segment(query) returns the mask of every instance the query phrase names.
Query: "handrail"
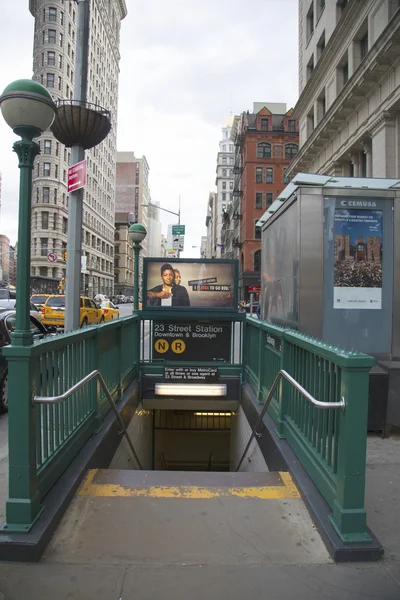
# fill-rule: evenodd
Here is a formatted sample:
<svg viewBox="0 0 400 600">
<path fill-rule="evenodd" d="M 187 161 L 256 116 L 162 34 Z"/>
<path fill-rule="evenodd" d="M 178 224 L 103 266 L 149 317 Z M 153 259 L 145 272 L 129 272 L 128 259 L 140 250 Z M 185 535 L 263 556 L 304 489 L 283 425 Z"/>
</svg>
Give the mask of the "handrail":
<svg viewBox="0 0 400 600">
<path fill-rule="evenodd" d="M 254 438 L 257 434 L 257 431 L 267 410 L 274 393 L 280 381 L 283 377 L 294 387 L 313 405 L 325 410 L 333 408 L 334 409 L 340 408 L 343 413 L 346 407 L 344 396 L 340 402 L 323 402 L 316 399 L 292 377 L 283 369 L 278 372 L 278 373 L 269 392 L 268 396 L 257 421 L 253 428 L 251 436 L 239 462 L 234 472 L 238 472 L 241 466 L 249 448 Z"/>
<path fill-rule="evenodd" d="M 70 397 L 75 392 L 82 388 L 87 383 L 91 380 L 96 377 L 98 378 L 112 409 L 123 432 L 127 440 L 135 460 L 140 469 L 143 470 L 142 466 L 133 445 L 129 435 L 118 410 L 113 400 L 106 384 L 99 370 L 94 370 L 87 375 L 61 395 L 45 397 L 41 396 L 33 396 L 33 404 L 60 404 Z M 100 409 L 100 394 L 97 394 L 97 402 L 98 412 Z"/>
</svg>

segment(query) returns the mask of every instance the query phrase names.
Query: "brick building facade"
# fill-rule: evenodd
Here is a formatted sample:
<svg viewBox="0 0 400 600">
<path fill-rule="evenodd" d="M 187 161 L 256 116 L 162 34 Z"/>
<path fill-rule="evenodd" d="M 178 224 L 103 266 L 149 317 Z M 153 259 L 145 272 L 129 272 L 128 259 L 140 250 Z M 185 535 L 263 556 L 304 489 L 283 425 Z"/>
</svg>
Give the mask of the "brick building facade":
<svg viewBox="0 0 400 600">
<path fill-rule="evenodd" d="M 255 224 L 279 194 L 288 182 L 286 171 L 288 166 L 298 150 L 298 122 L 292 118 L 292 109 L 287 111 L 286 104 L 276 103 L 254 103 L 253 113 L 242 113 L 238 125 L 235 141 L 235 159 L 234 168 L 235 178 L 231 219 L 237 223 L 238 239 L 234 239 L 235 246 L 239 248 L 239 294 L 241 299 L 248 300 L 250 292 L 260 287 L 261 269 L 261 229 Z"/>
</svg>

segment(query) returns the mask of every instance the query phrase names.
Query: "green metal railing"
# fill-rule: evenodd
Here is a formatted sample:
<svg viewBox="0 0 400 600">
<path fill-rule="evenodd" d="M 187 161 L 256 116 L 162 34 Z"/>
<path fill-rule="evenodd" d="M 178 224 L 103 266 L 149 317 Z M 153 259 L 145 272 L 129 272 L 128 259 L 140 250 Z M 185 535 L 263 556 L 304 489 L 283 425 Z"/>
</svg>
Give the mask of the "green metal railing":
<svg viewBox="0 0 400 600">
<path fill-rule="evenodd" d="M 114 401 L 118 401 L 126 388 L 139 374 L 138 346 L 134 342 L 140 335 L 139 316 L 131 316 L 98 326 L 87 327 L 78 331 L 47 338 L 37 342 L 32 346 L 23 348 L 10 346 L 4 349 L 9 365 L 9 497 L 6 507 L 7 522 L 4 528 L 8 531 L 28 531 L 40 512 L 40 502 L 71 462 L 89 438 L 100 426 L 102 420 L 110 408 L 105 393 L 94 380 L 75 392 L 61 404 L 42 404 L 33 406 L 32 396 L 49 397 L 61 395 L 94 370 L 99 370 Z"/>
<path fill-rule="evenodd" d="M 286 439 L 322 494 L 332 510 L 331 522 L 344 542 L 370 542 L 366 527 L 366 513 L 364 507 L 369 373 L 375 361 L 372 357 L 356 352 L 346 351 L 297 332 L 248 317 L 246 322 L 244 364 L 246 379 L 257 394 L 259 402 L 264 403 L 280 370 L 285 371 L 319 401 L 337 403 L 345 400 L 346 410 L 342 412 L 332 409 L 323 410 L 309 403 L 299 391 L 284 380 L 273 395 L 268 411 L 276 423 L 276 430 L 279 436 Z"/>
</svg>

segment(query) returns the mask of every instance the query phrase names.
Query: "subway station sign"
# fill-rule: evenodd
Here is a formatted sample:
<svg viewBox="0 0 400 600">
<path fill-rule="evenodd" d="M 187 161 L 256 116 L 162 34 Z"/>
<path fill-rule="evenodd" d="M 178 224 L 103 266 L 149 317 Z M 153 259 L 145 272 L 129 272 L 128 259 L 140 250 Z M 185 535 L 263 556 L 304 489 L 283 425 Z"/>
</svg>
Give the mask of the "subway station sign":
<svg viewBox="0 0 400 600">
<path fill-rule="evenodd" d="M 152 341 L 153 359 L 163 358 L 169 361 L 229 361 L 231 349 L 231 323 L 209 323 L 189 322 L 181 323 L 155 320 L 154 323 Z"/>
</svg>

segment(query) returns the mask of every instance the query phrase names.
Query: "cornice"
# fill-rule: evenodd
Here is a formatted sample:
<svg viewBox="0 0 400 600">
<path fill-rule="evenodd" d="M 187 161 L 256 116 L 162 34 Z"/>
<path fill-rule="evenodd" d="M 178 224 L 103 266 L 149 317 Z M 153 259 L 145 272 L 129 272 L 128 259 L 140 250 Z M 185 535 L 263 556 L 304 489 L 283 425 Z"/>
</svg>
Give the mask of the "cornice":
<svg viewBox="0 0 400 600">
<path fill-rule="evenodd" d="M 303 145 L 289 167 L 289 174 L 299 170 L 299 167 L 304 160 L 308 161 L 314 147 L 314 155 L 327 143 L 322 138 L 337 131 L 354 111 L 370 90 L 375 86 L 378 79 L 382 77 L 387 70 L 391 69 L 393 63 L 388 57 L 390 52 L 398 59 L 399 55 L 398 48 L 400 44 L 400 12 L 393 17 L 389 23 L 349 81 L 336 98 L 312 133 Z M 385 110 L 379 118 L 389 120 L 393 113 Z M 374 121 L 373 128 L 379 126 Z M 380 72 L 374 74 L 374 70 Z M 393 42 L 397 41 L 397 45 Z"/>
<path fill-rule="evenodd" d="M 364 0 L 350 0 L 337 26 L 329 40 L 325 48 L 301 94 L 293 110 L 293 118 L 298 120 L 300 115 L 304 112 L 307 106 L 313 98 L 315 92 L 326 77 L 327 72 L 332 63 L 335 56 L 348 38 L 348 34 L 353 26 L 353 17 L 359 14 L 361 8 L 364 4 Z"/>
</svg>

